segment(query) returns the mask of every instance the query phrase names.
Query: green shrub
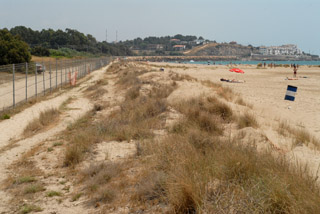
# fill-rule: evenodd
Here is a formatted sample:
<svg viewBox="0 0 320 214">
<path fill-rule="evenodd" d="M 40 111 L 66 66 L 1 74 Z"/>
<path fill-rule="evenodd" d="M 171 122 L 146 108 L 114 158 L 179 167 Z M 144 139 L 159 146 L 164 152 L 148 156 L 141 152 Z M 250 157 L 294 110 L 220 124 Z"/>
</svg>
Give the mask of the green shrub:
<svg viewBox="0 0 320 214">
<path fill-rule="evenodd" d="M 10 119 L 10 115 L 6 114 L 2 115 L 1 118 L 2 120 L 9 119 Z"/>
</svg>

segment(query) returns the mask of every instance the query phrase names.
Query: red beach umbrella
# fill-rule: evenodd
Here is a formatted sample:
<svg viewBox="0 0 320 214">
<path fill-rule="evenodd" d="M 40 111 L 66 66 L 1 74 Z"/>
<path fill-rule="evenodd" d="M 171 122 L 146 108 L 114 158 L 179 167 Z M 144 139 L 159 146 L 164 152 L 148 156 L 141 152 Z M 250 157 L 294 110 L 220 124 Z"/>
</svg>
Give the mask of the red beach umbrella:
<svg viewBox="0 0 320 214">
<path fill-rule="evenodd" d="M 234 68 L 229 70 L 231 72 L 241 73 L 244 74 L 244 71 L 238 68 Z"/>
</svg>

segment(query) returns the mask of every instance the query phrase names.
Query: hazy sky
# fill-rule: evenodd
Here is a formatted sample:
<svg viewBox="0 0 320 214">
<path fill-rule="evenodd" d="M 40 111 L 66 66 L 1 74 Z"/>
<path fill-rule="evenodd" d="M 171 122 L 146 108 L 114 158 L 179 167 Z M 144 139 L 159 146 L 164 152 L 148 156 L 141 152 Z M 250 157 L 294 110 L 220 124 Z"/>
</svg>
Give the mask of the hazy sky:
<svg viewBox="0 0 320 214">
<path fill-rule="evenodd" d="M 10 28 L 21 25 L 37 30 L 52 28 L 56 30 L 70 28 L 75 29 L 86 34 L 91 34 L 100 41 L 106 39 L 106 28 L 108 32 L 108 42 L 115 40 L 117 29 L 118 33 L 118 40 L 132 39 L 137 37 L 174 35 L 178 34 L 202 36 L 207 39 L 223 42 L 235 41 L 245 45 L 251 44 L 255 46 L 266 45 L 297 44 L 303 51 L 314 54 L 320 54 L 320 0 L 156 0 L 37 0 L 0 0 L 0 28 Z"/>
</svg>

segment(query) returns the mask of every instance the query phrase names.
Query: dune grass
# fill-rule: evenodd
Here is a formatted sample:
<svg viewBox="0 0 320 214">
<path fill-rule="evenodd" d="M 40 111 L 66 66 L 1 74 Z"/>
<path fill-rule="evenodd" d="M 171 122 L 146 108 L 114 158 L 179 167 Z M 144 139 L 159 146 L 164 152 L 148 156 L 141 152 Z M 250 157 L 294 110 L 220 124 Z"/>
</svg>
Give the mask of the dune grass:
<svg viewBox="0 0 320 214">
<path fill-rule="evenodd" d="M 21 207 L 20 212 L 21 214 L 25 214 L 33 212 L 41 212 L 43 209 L 40 207 L 36 205 L 32 204 L 25 204 Z"/>
<path fill-rule="evenodd" d="M 105 163 L 92 165 L 82 171 L 81 179 L 84 186 L 84 192 L 89 195 L 92 202 L 110 203 L 124 192 L 116 190 L 112 184 L 122 181 L 123 185 L 129 189 L 125 197 L 130 205 L 144 205 L 148 208 L 152 206 L 165 207 L 166 213 L 281 213 L 285 214 L 308 213 L 320 213 L 320 199 L 319 188 L 316 183 L 316 179 L 312 177 L 306 168 L 300 165 L 292 166 L 281 156 L 274 156 L 271 152 L 265 151 L 257 152 L 253 141 L 242 145 L 237 138 L 225 138 L 225 128 L 231 124 L 239 128 L 250 127 L 259 128 L 255 115 L 245 113 L 240 116 L 236 115 L 224 100 L 234 100 L 232 91 L 215 85 L 215 90 L 221 90 L 216 97 L 204 97 L 187 100 L 172 107 L 184 116 L 169 129 L 167 135 L 160 138 L 154 138 L 153 129 L 164 129 L 163 123 L 168 104 L 165 99 L 175 88 L 160 87 L 155 86 L 149 93 L 144 94 L 140 91 L 142 84 L 138 76 L 145 71 L 136 68 L 137 72 L 132 74 L 126 65 L 120 65 L 113 72 L 119 72 L 118 88 L 127 89 L 124 102 L 120 104 L 120 108 L 111 113 L 108 117 L 94 121 L 92 112 L 69 127 L 68 147 L 65 154 L 65 159 L 68 166 L 81 162 L 86 154 L 95 143 L 105 140 L 129 141 L 133 139 L 137 141 L 139 155 L 135 157 L 135 163 L 140 172 L 135 175 L 134 170 L 127 172 L 129 176 L 135 177 L 135 181 L 128 181 L 122 166 L 117 163 Z M 301 138 L 306 139 L 307 135 L 301 134 Z M 124 72 L 120 71 L 123 66 Z"/>
<path fill-rule="evenodd" d="M 44 185 L 38 184 L 32 184 L 28 186 L 24 189 L 24 194 L 32 194 L 42 191 L 43 191 L 46 189 L 42 186 Z"/>
<path fill-rule="evenodd" d="M 259 125 L 255 116 L 251 113 L 245 112 L 244 114 L 238 117 L 238 128 L 240 129 L 248 127 L 252 127 L 255 128 L 259 127 Z"/>
<path fill-rule="evenodd" d="M 120 104 L 120 108 L 112 113 L 106 118 L 100 118 L 98 122 L 93 122 L 94 112 L 90 112 L 82 118 L 77 121 L 68 128 L 68 133 L 66 133 L 66 137 L 69 142 L 65 153 L 64 164 L 66 166 L 74 166 L 82 161 L 87 153 L 89 153 L 93 145 L 104 140 L 126 141 L 151 138 L 154 136 L 152 129 L 158 129 L 163 126 L 163 121 L 161 114 L 165 112 L 167 108 L 167 103 L 165 99 L 174 89 L 175 87 L 170 85 L 163 87 L 161 87 L 155 84 L 150 93 L 143 95 L 140 92 L 141 85 L 142 83 L 139 78 L 139 75 L 146 73 L 147 70 L 136 69 L 133 71 L 125 70 L 118 73 L 119 79 L 117 82 L 119 88 L 126 88 L 125 101 Z M 98 87 L 91 91 L 91 93 L 96 93 L 100 88 Z M 87 124 L 91 124 L 89 128 Z M 112 69 L 117 69 L 117 67 Z"/>
<path fill-rule="evenodd" d="M 49 197 L 62 196 L 62 193 L 60 192 L 54 191 L 50 191 L 46 193 L 46 196 Z"/>
<path fill-rule="evenodd" d="M 14 184 L 20 184 L 27 183 L 31 183 L 36 181 L 36 178 L 32 176 L 20 176 L 22 177 L 17 177 L 19 178 L 15 179 Z"/>
<path fill-rule="evenodd" d="M 313 136 L 306 130 L 302 128 L 295 128 L 292 126 L 286 121 L 281 121 L 278 126 L 278 128 L 277 130 L 280 135 L 287 137 L 292 137 L 293 139 L 292 146 L 294 147 L 304 145 L 309 146 L 307 145 L 311 144 L 315 147 L 314 148 L 319 150 L 320 148 L 320 141 Z"/>
<path fill-rule="evenodd" d="M 29 136 L 36 133 L 40 131 L 45 127 L 57 121 L 59 117 L 60 111 L 54 108 L 51 108 L 40 113 L 40 116 L 29 123 L 24 130 L 23 134 L 26 136 Z"/>
<path fill-rule="evenodd" d="M 258 153 L 254 147 L 238 144 L 237 139 L 227 140 L 220 137 L 223 132 L 223 123 L 227 123 L 221 113 L 217 115 L 216 111 L 209 112 L 208 103 L 202 103 L 205 99 L 197 99 L 180 104 L 180 111 L 186 115 L 178 131 L 174 131 L 163 140 L 151 141 L 142 144 L 142 157 L 149 157 L 149 167 L 161 173 L 161 182 L 156 180 L 150 183 L 148 176 L 142 177 L 140 183 L 146 184 L 137 190 L 137 200 L 143 201 L 159 198 L 169 204 L 172 213 L 231 213 L 235 210 L 241 213 L 316 213 L 320 211 L 320 206 L 318 202 L 320 200 L 319 189 L 314 180 L 303 167 L 297 166 L 293 167 L 289 165 L 285 159 L 280 157 L 274 158 L 271 153 L 265 152 Z M 218 117 L 220 131 L 208 127 L 213 127 L 212 123 L 202 121 L 203 114 L 214 118 Z M 252 125 L 252 118 L 246 115 L 244 125 Z M 151 177 L 155 171 L 148 169 Z"/>
</svg>

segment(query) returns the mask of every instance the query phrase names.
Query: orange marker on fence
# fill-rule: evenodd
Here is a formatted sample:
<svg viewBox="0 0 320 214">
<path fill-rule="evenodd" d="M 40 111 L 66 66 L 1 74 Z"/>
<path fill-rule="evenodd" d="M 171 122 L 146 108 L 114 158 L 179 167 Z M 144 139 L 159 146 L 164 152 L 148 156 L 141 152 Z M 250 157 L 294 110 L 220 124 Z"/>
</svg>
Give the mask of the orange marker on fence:
<svg viewBox="0 0 320 214">
<path fill-rule="evenodd" d="M 69 75 L 69 81 L 71 86 L 75 86 L 76 84 L 77 76 L 78 72 L 74 72 L 74 73 L 69 72 L 68 77 Z"/>
</svg>

